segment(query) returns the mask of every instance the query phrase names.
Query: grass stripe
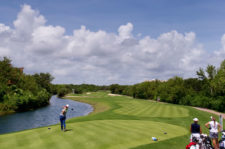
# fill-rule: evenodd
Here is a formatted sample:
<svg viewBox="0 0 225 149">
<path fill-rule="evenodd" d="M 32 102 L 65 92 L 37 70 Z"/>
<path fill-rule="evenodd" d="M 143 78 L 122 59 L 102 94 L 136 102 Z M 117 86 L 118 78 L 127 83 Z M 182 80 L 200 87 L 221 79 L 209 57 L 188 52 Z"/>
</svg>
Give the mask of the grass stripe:
<svg viewBox="0 0 225 149">
<path fill-rule="evenodd" d="M 150 148 L 151 144 L 158 144 L 151 148 L 160 149 L 163 145 L 163 149 L 176 148 L 180 148 L 184 147 L 186 143 L 184 139 L 189 137 L 187 127 L 189 127 L 193 116 L 198 117 L 203 124 L 210 117 L 203 112 L 199 112 L 186 107 L 147 101 L 148 100 L 138 100 L 125 97 L 110 97 L 105 93 L 100 93 L 92 93 L 90 97 L 82 97 L 82 101 L 88 101 L 91 103 L 98 103 L 99 107 L 107 105 L 109 110 L 103 110 L 104 112 L 100 113 L 94 113 L 88 116 L 71 119 L 67 125 L 67 128 L 72 130 L 67 132 L 61 132 L 59 125 L 52 126 L 50 131 L 46 127 L 8 134 L 0 135 L 0 149 L 6 149 L 10 148 L 17 149 L 26 149 L 30 148 L 35 149 L 56 149 L 63 148 L 72 149 L 76 148 L 81 149 L 117 149 L 140 148 L 144 145 L 148 146 L 143 148 Z M 152 136 L 159 138 L 159 142 L 153 142 L 151 139 Z M 163 134 L 167 131 L 167 135 Z M 169 143 L 166 147 L 165 143 Z M 97 111 L 101 112 L 101 110 Z"/>
</svg>

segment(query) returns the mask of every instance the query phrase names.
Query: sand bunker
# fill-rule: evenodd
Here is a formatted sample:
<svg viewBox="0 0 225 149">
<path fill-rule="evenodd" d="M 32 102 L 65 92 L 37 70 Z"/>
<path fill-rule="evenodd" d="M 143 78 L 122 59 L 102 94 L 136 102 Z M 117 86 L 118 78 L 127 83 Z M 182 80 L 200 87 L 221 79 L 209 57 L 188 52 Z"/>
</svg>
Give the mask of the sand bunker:
<svg viewBox="0 0 225 149">
<path fill-rule="evenodd" d="M 109 93 L 108 95 L 111 96 L 120 96 L 122 95 L 114 94 Z"/>
</svg>

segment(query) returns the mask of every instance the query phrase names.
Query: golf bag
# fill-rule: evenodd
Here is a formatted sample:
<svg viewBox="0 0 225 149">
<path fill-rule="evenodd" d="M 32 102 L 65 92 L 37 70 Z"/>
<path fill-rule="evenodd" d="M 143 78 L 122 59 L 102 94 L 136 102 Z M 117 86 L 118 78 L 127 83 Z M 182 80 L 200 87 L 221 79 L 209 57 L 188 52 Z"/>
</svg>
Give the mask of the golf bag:
<svg viewBox="0 0 225 149">
<path fill-rule="evenodd" d="M 200 138 L 198 137 L 192 137 L 192 142 L 189 143 L 186 147 L 186 149 L 215 149 L 212 147 L 211 140 L 206 134 L 201 134 Z"/>
<path fill-rule="evenodd" d="M 199 146 L 198 141 L 199 143 L 199 138 L 197 134 L 197 137 L 192 135 L 191 136 L 191 141 L 186 147 L 186 149 L 200 149 Z"/>
<path fill-rule="evenodd" d="M 187 146 L 186 144 L 186 149 L 190 149 L 196 147 L 196 143 L 194 142 L 190 142 Z"/>
<path fill-rule="evenodd" d="M 219 141 L 219 145 L 220 149 L 225 149 L 225 131 L 223 131 L 222 134 L 221 140 Z"/>
<path fill-rule="evenodd" d="M 212 145 L 211 138 L 210 140 L 209 136 L 205 135 L 200 136 L 202 137 L 202 146 L 201 144 L 202 148 L 203 149 L 214 149 Z"/>
<path fill-rule="evenodd" d="M 220 149 L 225 149 L 225 140 L 221 140 L 220 139 L 219 144 Z"/>
</svg>

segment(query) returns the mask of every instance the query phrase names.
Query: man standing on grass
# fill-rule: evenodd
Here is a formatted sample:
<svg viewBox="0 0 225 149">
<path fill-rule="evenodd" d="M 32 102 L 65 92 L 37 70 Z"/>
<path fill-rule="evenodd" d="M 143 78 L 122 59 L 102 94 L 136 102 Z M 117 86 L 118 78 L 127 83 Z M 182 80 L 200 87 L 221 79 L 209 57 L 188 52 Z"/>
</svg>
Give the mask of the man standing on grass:
<svg viewBox="0 0 225 149">
<path fill-rule="evenodd" d="M 68 110 L 69 106 L 68 104 L 65 106 L 64 106 L 60 114 L 60 118 L 61 128 L 62 131 L 66 131 L 66 122 L 65 124 L 66 118 L 66 114 Z"/>
</svg>

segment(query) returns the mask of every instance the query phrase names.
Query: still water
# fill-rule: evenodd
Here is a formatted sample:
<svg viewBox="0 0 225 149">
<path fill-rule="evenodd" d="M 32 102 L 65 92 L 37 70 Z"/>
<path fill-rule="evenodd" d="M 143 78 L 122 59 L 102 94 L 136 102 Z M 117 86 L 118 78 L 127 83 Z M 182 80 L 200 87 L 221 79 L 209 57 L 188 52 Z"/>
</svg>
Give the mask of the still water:
<svg viewBox="0 0 225 149">
<path fill-rule="evenodd" d="M 67 119 L 74 117 L 83 116 L 93 111 L 93 109 L 91 105 L 84 103 L 74 101 L 66 99 L 61 99 L 56 96 L 52 96 L 50 100 L 50 105 L 47 106 L 33 111 L 18 113 L 13 114 L 4 116 L 0 116 L 0 134 L 12 132 L 17 131 L 34 128 L 46 126 L 55 124 L 59 123 L 59 115 L 63 106 L 64 106 L 69 103 L 69 109 L 67 113 Z"/>
</svg>

